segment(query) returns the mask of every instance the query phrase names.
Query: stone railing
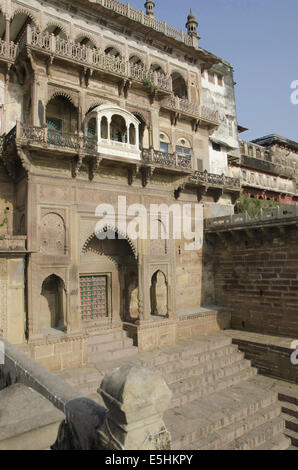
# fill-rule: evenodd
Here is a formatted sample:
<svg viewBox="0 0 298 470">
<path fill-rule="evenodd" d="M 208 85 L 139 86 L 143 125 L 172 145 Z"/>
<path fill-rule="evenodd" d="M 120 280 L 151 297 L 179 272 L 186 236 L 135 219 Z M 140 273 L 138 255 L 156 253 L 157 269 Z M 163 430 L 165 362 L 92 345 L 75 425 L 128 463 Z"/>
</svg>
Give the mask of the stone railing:
<svg viewBox="0 0 298 470">
<path fill-rule="evenodd" d="M 19 52 L 26 46 L 41 49 L 55 55 L 78 62 L 90 67 L 99 69 L 108 73 L 116 74 L 129 80 L 134 80 L 152 86 L 156 87 L 171 93 L 172 91 L 172 78 L 160 72 L 153 71 L 143 66 L 132 64 L 127 60 L 119 57 L 117 58 L 111 55 L 105 53 L 99 49 L 87 47 L 70 40 L 66 40 L 52 34 L 45 32 L 41 32 L 29 25 L 19 45 Z"/>
<path fill-rule="evenodd" d="M 3 58 L 13 62 L 15 60 L 17 51 L 17 46 L 15 43 L 11 42 L 6 42 L 2 40 L 0 40 L 0 58 Z"/>
<path fill-rule="evenodd" d="M 219 115 L 218 111 L 212 110 L 205 106 L 198 105 L 197 103 L 194 103 L 187 99 L 183 99 L 176 96 L 172 96 L 164 99 L 161 103 L 162 107 L 184 114 L 190 115 L 202 120 L 207 121 L 214 124 L 219 125 Z"/>
<path fill-rule="evenodd" d="M 192 166 L 192 161 L 191 157 L 187 157 L 179 155 L 176 153 L 169 153 L 155 150 L 151 149 L 143 149 L 142 154 L 142 159 L 144 163 L 150 163 L 163 166 L 170 168 L 183 169 L 187 170 L 191 170 Z"/>
<path fill-rule="evenodd" d="M 284 221 L 298 217 L 298 207 L 296 204 L 285 209 L 280 207 L 268 210 L 261 210 L 260 215 L 256 217 L 249 217 L 248 213 L 237 214 L 229 216 L 215 218 L 205 219 L 205 228 L 210 229 L 219 230 L 223 228 L 230 227 L 250 225 L 257 224 L 261 224 L 271 222 L 277 222 Z"/>
<path fill-rule="evenodd" d="M 206 170 L 202 172 L 197 170 L 191 178 L 190 177 L 190 182 L 201 185 L 207 185 L 225 187 L 232 188 L 240 191 L 240 179 L 236 178 L 229 177 L 222 174 L 222 175 L 213 174 L 209 173 Z"/>
<path fill-rule="evenodd" d="M 7 222 L 5 225 L 7 226 L 9 222 L 8 214 L 4 214 L 0 212 L 0 251 L 6 251 L 10 253 L 17 252 L 25 252 L 26 250 L 26 242 L 27 238 L 26 236 L 16 235 L 18 236 L 3 234 L 1 230 L 1 221 L 5 220 L 5 218 L 7 218 Z M 4 215 L 4 220 L 3 218 Z"/>
<path fill-rule="evenodd" d="M 57 375 L 45 368 L 0 336 L 1 348 L 0 355 L 0 391 L 8 388 L 17 383 L 34 390 L 61 412 L 61 421 L 56 441 L 50 448 L 56 450 L 171 450 L 171 435 L 164 424 L 163 415 L 170 406 L 172 394 L 162 377 L 146 369 L 129 364 L 116 369 L 107 374 L 99 385 L 99 392 L 105 404 L 106 408 L 87 398 Z M 7 425 L 7 415 L 1 417 L 1 426 Z M 15 436 L 19 430 L 16 416 Z M 28 423 L 30 423 L 30 409 L 28 405 Z M 24 451 L 29 443 L 24 442 Z"/>
<path fill-rule="evenodd" d="M 193 45 L 192 44 L 192 39 L 189 35 L 170 26 L 168 26 L 166 22 L 163 22 L 153 17 L 146 15 L 143 11 L 134 9 L 128 4 L 124 4 L 116 0 L 99 0 L 96 2 L 102 5 L 102 6 L 130 19 L 153 29 L 158 32 L 165 34 L 165 35 L 183 43 L 189 46 Z"/>
<path fill-rule="evenodd" d="M 277 173 L 285 174 L 285 175 L 290 177 L 293 176 L 293 169 L 295 174 L 298 169 L 298 160 L 296 162 L 287 158 L 287 151 L 284 155 L 276 155 L 274 151 L 270 150 L 260 145 L 250 142 L 242 140 L 239 140 L 240 150 L 242 157 L 242 162 L 246 163 L 248 159 L 246 157 L 252 158 L 263 161 L 265 166 L 275 167 Z"/>
</svg>

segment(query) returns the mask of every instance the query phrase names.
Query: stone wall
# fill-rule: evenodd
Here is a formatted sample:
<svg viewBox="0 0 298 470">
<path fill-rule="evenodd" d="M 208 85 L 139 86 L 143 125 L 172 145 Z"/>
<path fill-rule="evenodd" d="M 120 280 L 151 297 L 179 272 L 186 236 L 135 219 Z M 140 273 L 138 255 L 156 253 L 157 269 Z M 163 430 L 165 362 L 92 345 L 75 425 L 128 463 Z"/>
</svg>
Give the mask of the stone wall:
<svg viewBox="0 0 298 470">
<path fill-rule="evenodd" d="M 273 227 L 261 230 L 243 230 L 219 236 L 207 235 L 204 250 L 204 296 L 219 305 L 230 306 L 232 311 L 232 328 L 270 334 L 283 335 L 298 338 L 298 255 L 297 240 L 298 230 L 295 225 L 276 230 Z"/>
</svg>

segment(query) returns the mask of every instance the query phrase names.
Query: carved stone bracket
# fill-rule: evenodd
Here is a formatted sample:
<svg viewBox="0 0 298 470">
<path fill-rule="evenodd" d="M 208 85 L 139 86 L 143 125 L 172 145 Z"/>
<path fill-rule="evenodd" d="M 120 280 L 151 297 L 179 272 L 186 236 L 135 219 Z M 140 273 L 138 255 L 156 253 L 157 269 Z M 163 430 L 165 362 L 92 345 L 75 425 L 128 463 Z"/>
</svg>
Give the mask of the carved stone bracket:
<svg viewBox="0 0 298 470">
<path fill-rule="evenodd" d="M 223 188 L 214 188 L 213 187 L 212 192 L 214 195 L 214 201 L 217 202 L 218 202 L 220 198 L 223 194 Z"/>
<path fill-rule="evenodd" d="M 80 75 L 80 85 L 85 87 L 88 88 L 90 79 L 92 77 L 93 73 L 93 69 L 91 69 L 88 67 L 84 66 L 81 70 Z"/>
<path fill-rule="evenodd" d="M 29 150 L 25 149 L 24 149 L 19 145 L 17 145 L 17 152 L 19 156 L 21 162 L 24 169 L 27 174 L 28 176 L 31 170 L 31 154 Z"/>
<path fill-rule="evenodd" d="M 82 165 L 83 159 L 85 155 L 84 153 L 79 153 L 78 155 L 73 158 L 72 167 L 72 174 L 73 178 L 76 178 L 78 176 L 80 169 Z"/>
<path fill-rule="evenodd" d="M 197 119 L 193 121 L 192 124 L 193 131 L 196 132 L 198 131 L 200 123 L 200 121 L 201 120 Z"/>
<path fill-rule="evenodd" d="M 180 120 L 181 114 L 177 112 L 171 112 L 171 124 L 174 126 L 176 126 L 178 121 L 179 118 Z"/>
<path fill-rule="evenodd" d="M 154 89 L 150 89 L 149 97 L 150 101 L 150 102 L 152 105 L 157 97 L 158 93 L 158 92 L 156 88 L 152 88 Z"/>
<path fill-rule="evenodd" d="M 123 79 L 119 82 L 118 87 L 118 91 L 120 98 L 123 94 L 126 99 L 128 96 L 129 89 L 130 89 L 132 84 L 131 81 L 132 80 L 127 80 Z"/>
<path fill-rule="evenodd" d="M 205 196 L 206 196 L 208 191 L 208 186 L 199 186 L 197 189 L 197 196 L 198 202 L 201 202 L 204 195 Z"/>
<path fill-rule="evenodd" d="M 142 186 L 145 187 L 147 186 L 153 175 L 155 170 L 155 167 L 150 165 L 149 166 L 143 167 L 140 168 L 141 175 L 142 177 Z"/>
<path fill-rule="evenodd" d="M 97 155 L 91 158 L 89 164 L 89 178 L 91 182 L 93 180 L 95 176 L 95 172 L 97 171 L 102 160 L 102 158 L 99 153 Z"/>
<path fill-rule="evenodd" d="M 54 56 L 52 54 L 47 58 L 46 63 L 46 72 L 48 76 L 50 75 L 51 71 L 51 67 L 54 61 Z"/>
<path fill-rule="evenodd" d="M 140 171 L 140 166 L 138 165 L 134 165 L 136 166 L 130 166 L 128 169 L 128 184 L 131 186 L 135 180 Z"/>
</svg>

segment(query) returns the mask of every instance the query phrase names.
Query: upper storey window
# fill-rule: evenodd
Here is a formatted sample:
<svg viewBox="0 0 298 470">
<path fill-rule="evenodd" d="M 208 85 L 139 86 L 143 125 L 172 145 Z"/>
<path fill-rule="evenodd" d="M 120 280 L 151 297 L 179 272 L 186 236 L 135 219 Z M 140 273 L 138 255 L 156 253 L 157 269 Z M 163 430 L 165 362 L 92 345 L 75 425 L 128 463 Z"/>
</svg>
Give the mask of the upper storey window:
<svg viewBox="0 0 298 470">
<path fill-rule="evenodd" d="M 191 156 L 191 147 L 189 143 L 186 139 L 182 138 L 183 139 L 179 139 L 179 140 L 176 147 L 176 153 L 179 155 L 189 157 Z"/>
<path fill-rule="evenodd" d="M 186 82 L 182 76 L 182 75 L 175 71 L 172 75 L 173 91 L 174 95 L 182 99 L 188 99 L 188 93 L 187 86 Z"/>
<path fill-rule="evenodd" d="M 98 152 L 104 154 L 117 157 L 122 157 L 141 160 L 141 153 L 139 147 L 139 130 L 140 122 L 136 117 L 127 111 L 115 105 L 110 104 L 99 106 L 86 115 L 85 128 L 85 135 L 96 137 L 98 145 Z"/>
<path fill-rule="evenodd" d="M 169 147 L 170 143 L 169 139 L 166 134 L 161 133 L 160 136 L 160 151 L 164 152 L 165 153 L 169 153 Z"/>
</svg>

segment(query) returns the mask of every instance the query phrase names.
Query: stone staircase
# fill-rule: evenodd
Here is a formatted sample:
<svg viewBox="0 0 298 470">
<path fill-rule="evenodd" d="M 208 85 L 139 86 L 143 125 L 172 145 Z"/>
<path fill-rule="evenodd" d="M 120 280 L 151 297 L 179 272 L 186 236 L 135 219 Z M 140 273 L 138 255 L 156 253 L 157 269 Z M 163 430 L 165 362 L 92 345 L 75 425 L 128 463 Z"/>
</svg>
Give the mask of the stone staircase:
<svg viewBox="0 0 298 470">
<path fill-rule="evenodd" d="M 231 338 L 221 333 L 203 336 L 191 340 L 187 340 L 176 345 L 152 352 L 135 354 L 125 358 L 116 352 L 117 357 L 106 361 L 99 361 L 100 355 L 100 343 L 94 353 L 93 359 L 98 358 L 93 365 L 89 364 L 86 368 L 64 371 L 59 374 L 91 398 L 102 404 L 101 399 L 95 392 L 106 372 L 129 362 L 143 366 L 162 375 L 173 393 L 171 407 L 165 414 L 165 422 L 172 435 L 172 447 L 176 450 L 184 449 L 211 450 L 223 449 L 228 450 L 232 449 L 281 450 L 288 449 L 291 445 L 291 441 L 285 434 L 285 422 L 277 392 L 265 389 L 258 382 L 257 371 L 232 342 Z"/>
<path fill-rule="evenodd" d="M 138 352 L 137 347 L 133 346 L 133 340 L 130 338 L 128 338 L 126 332 L 121 329 L 117 329 L 117 330 L 103 334 L 97 335 L 99 334 L 90 335 L 88 339 L 88 357 L 89 363 L 106 362 L 106 361 L 115 360 L 122 358 L 127 358 L 137 354 Z"/>
<path fill-rule="evenodd" d="M 49 450 L 56 440 L 59 427 L 61 423 L 65 418 L 64 414 L 60 411 L 45 398 L 34 390 L 20 383 L 16 383 L 0 391 L 0 450 Z"/>
</svg>

